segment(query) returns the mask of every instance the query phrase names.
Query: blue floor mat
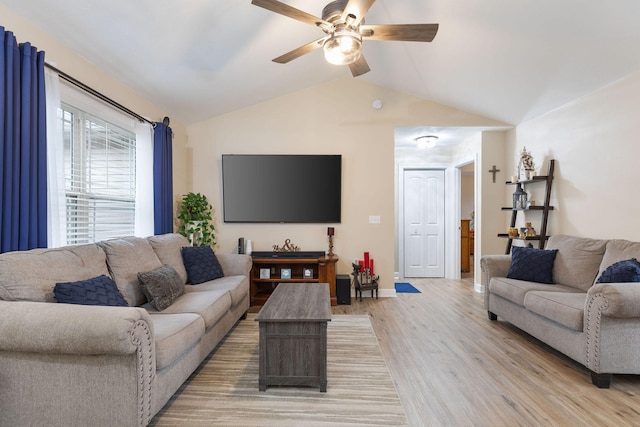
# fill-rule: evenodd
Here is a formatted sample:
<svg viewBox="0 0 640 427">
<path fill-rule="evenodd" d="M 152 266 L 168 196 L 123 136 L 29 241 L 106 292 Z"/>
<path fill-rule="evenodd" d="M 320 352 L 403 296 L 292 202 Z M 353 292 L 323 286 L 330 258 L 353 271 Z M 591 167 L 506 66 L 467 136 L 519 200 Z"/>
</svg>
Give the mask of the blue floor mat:
<svg viewBox="0 0 640 427">
<path fill-rule="evenodd" d="M 421 293 L 421 292 L 408 282 L 396 282 L 395 285 L 395 289 L 397 293 Z"/>
</svg>

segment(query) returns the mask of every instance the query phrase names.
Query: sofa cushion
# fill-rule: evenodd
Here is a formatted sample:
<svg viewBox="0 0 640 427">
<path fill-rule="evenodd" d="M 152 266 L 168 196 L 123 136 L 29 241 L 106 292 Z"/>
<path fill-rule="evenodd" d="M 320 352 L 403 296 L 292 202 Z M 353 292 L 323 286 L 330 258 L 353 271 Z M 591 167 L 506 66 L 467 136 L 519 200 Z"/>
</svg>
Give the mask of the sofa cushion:
<svg viewBox="0 0 640 427">
<path fill-rule="evenodd" d="M 95 244 L 89 244 L 52 249 L 36 249 L 25 251 L 7 252 L 0 255 L 0 299 L 18 301 L 55 302 L 53 290 L 56 283 L 77 281 L 102 275 L 109 275 L 104 251 Z"/>
<path fill-rule="evenodd" d="M 620 261 L 613 264 L 604 270 L 595 283 L 617 283 L 636 282 L 640 282 L 640 263 L 637 259 L 633 258 L 632 259 Z"/>
<path fill-rule="evenodd" d="M 198 292 L 214 290 L 227 290 L 230 294 L 232 307 L 243 301 L 243 299 L 249 295 L 249 281 L 246 276 L 236 275 L 234 276 L 225 276 L 225 277 L 195 285 L 185 287 L 185 292 Z"/>
<path fill-rule="evenodd" d="M 554 283 L 552 274 L 554 262 L 558 250 L 546 250 L 524 247 L 514 246 L 512 249 L 512 256 L 510 268 L 507 277 L 513 279 L 517 279 L 549 284 Z"/>
<path fill-rule="evenodd" d="M 161 311 L 165 309 L 178 297 L 184 293 L 185 285 L 176 271 L 169 265 L 163 265 L 162 267 L 148 272 L 140 272 L 138 275 L 143 291 L 148 300 L 157 310 Z"/>
<path fill-rule="evenodd" d="M 181 357 L 186 352 L 199 342 L 205 331 L 204 321 L 201 316 L 191 313 L 179 313 L 177 314 L 150 314 L 154 332 L 154 339 L 156 354 L 156 369 L 160 370 L 170 365 Z"/>
<path fill-rule="evenodd" d="M 569 328 L 578 331 L 582 331 L 584 322 L 584 309 L 587 296 L 586 292 L 560 292 L 538 291 L 531 291 L 526 294 L 524 301 L 524 305 L 528 310 Z"/>
<path fill-rule="evenodd" d="M 191 247 L 187 246 L 182 248 L 182 255 L 189 282 L 192 284 L 199 284 L 225 276 L 222 269 L 211 247 L 209 246 Z"/>
<path fill-rule="evenodd" d="M 599 266 L 599 272 L 598 277 L 609 267 L 617 262 L 634 258 L 640 260 L 640 242 L 635 242 L 619 239 L 607 241 L 606 250 Z"/>
<path fill-rule="evenodd" d="M 163 264 L 167 264 L 174 268 L 185 284 L 187 280 L 187 273 L 184 265 L 181 251 L 183 247 L 188 246 L 189 242 L 187 238 L 177 233 L 170 233 L 166 234 L 148 237 L 148 240 L 160 260 Z"/>
<path fill-rule="evenodd" d="M 137 237 L 124 237 L 126 238 L 115 239 L 104 241 L 98 243 L 105 251 L 107 258 L 108 267 L 112 277 L 123 295 L 128 302 L 130 306 L 139 306 L 145 303 L 147 300 L 142 290 L 138 277 L 138 272 L 144 272 L 153 270 L 162 266 L 151 245 L 146 239 Z"/>
<path fill-rule="evenodd" d="M 105 275 L 101 275 L 94 278 L 73 282 L 67 282 L 57 283 L 54 288 L 54 297 L 60 303 L 88 305 L 115 306 L 128 306 L 126 301 L 111 278 Z"/>
<path fill-rule="evenodd" d="M 171 305 L 162 312 L 164 314 L 187 313 L 192 313 L 200 315 L 203 319 L 207 329 L 212 326 L 230 310 L 231 306 L 231 299 L 228 291 L 221 290 L 216 291 L 196 292 L 186 293 L 177 298 Z M 147 304 L 143 307 L 150 313 L 159 313 L 151 304 Z"/>
<path fill-rule="evenodd" d="M 525 281 L 521 280 L 497 277 L 493 277 L 489 284 L 489 291 L 493 294 L 497 295 L 523 307 L 526 294 L 531 291 L 569 292 L 572 293 L 583 293 L 580 290 L 562 285 L 545 284 L 541 283 Z"/>
<path fill-rule="evenodd" d="M 586 291 L 591 287 L 594 282 L 604 255 L 607 242 L 606 240 L 598 240 L 565 235 L 554 235 L 549 238 L 546 249 L 559 249 L 554 264 L 553 276 L 555 282 L 582 290 Z"/>
</svg>

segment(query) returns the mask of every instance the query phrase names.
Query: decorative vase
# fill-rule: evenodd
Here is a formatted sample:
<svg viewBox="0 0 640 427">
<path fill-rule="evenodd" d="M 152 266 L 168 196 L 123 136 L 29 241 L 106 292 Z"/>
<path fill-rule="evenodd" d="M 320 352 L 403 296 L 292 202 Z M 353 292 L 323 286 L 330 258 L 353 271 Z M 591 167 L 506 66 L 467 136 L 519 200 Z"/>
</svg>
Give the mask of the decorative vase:
<svg viewBox="0 0 640 427">
<path fill-rule="evenodd" d="M 187 223 L 186 229 L 188 234 L 188 239 L 192 247 L 193 246 L 198 246 L 200 240 L 202 236 L 201 225 L 202 221 L 191 221 Z"/>
</svg>

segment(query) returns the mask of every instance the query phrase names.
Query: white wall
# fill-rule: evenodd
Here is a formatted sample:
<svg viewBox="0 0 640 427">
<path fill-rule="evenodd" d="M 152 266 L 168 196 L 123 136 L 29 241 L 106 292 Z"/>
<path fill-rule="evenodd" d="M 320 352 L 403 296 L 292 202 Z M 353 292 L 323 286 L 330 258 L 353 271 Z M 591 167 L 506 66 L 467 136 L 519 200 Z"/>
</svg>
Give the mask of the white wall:
<svg viewBox="0 0 640 427">
<path fill-rule="evenodd" d="M 640 240 L 640 228 L 638 224 L 640 201 L 638 186 L 640 182 L 640 143 L 639 139 L 640 115 L 640 72 L 574 101 L 563 107 L 520 125 L 513 132 L 509 132 L 506 156 L 509 167 L 513 168 L 523 146 L 531 152 L 538 167 L 538 173 L 545 173 L 547 160 L 556 158 L 556 170 L 550 203 L 556 208 L 550 213 L 549 234 L 567 234 L 597 238 L 613 238 Z M 543 199 L 539 191 L 531 196 L 538 201 Z M 510 194 L 505 192 L 505 201 L 509 200 Z"/>
<path fill-rule="evenodd" d="M 190 126 L 188 130 L 194 191 L 206 194 L 214 204 L 219 252 L 232 252 L 236 249 L 238 236 L 252 239 L 254 250 L 271 250 L 273 244 L 282 245 L 285 239 L 289 239 L 303 250 L 327 250 L 326 224 L 225 224 L 222 219 L 220 165 L 222 154 L 262 153 L 341 154 L 343 158 L 343 208 L 341 224 L 335 224 L 334 252 L 341 258 L 337 267 L 340 274 L 351 272 L 351 260 L 361 258 L 364 251 L 369 251 L 376 262 L 376 271 L 381 277 L 381 288 L 393 292 L 395 233 L 394 127 L 399 126 L 411 126 L 420 124 L 486 126 L 503 124 L 441 105 L 382 88 L 351 77 L 346 77 L 246 108 Z M 374 110 L 371 106 L 373 99 L 382 99 L 385 106 L 380 110 Z M 381 224 L 368 224 L 369 215 L 381 216 Z"/>
<path fill-rule="evenodd" d="M 475 234 L 476 248 L 479 255 L 475 256 L 474 267 L 476 288 L 479 288 L 481 271 L 479 263 L 482 255 L 504 253 L 507 241 L 496 236 L 500 233 L 505 233 L 508 225 L 508 214 L 500 210 L 504 206 L 505 184 L 506 178 L 510 173 L 505 160 L 506 135 L 511 131 L 501 131 L 497 132 L 483 132 L 481 146 L 481 153 L 476 175 L 478 182 L 479 193 L 477 201 L 476 222 L 479 226 L 481 232 Z M 496 180 L 494 184 L 492 174 L 488 172 L 494 164 L 501 171 L 496 174 Z"/>
</svg>

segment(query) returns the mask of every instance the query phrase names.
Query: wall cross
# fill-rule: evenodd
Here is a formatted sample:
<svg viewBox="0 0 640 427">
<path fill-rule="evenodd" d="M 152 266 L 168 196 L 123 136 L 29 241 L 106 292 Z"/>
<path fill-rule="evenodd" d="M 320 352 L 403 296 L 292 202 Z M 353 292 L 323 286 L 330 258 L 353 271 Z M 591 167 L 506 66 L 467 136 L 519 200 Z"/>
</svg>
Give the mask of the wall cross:
<svg viewBox="0 0 640 427">
<path fill-rule="evenodd" d="M 493 165 L 492 169 L 488 171 L 493 174 L 493 183 L 497 182 L 496 181 L 496 173 L 501 171 L 498 169 L 496 169 L 496 165 Z"/>
</svg>

